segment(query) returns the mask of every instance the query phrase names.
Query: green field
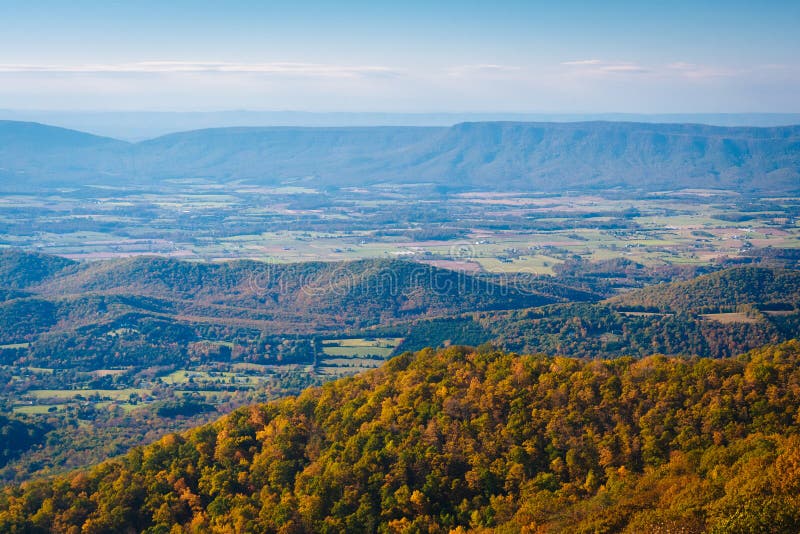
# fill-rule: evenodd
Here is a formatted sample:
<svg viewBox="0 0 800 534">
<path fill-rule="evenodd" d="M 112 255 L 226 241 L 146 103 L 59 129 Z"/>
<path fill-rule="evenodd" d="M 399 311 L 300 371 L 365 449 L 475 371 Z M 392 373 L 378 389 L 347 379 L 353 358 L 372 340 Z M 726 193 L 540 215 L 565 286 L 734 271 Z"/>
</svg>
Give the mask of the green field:
<svg viewBox="0 0 800 534">
<path fill-rule="evenodd" d="M 402 340 L 402 338 L 377 338 L 373 339 L 361 338 L 350 338 L 348 339 L 331 339 L 323 340 L 323 353 L 327 356 L 353 357 L 378 356 L 384 358 L 390 356 L 396 347 Z"/>
<path fill-rule="evenodd" d="M 336 377 L 355 374 L 379 367 L 381 362 L 377 360 L 354 358 L 334 358 L 325 360 L 317 366 L 316 372 L 321 375 L 326 376 L 332 376 Z"/>
<path fill-rule="evenodd" d="M 389 357 L 403 338 L 344 338 L 340 339 L 323 339 L 323 356 L 318 359 L 316 371 L 320 375 L 335 377 L 354 374 L 379 367 L 385 359 Z"/>
<path fill-rule="evenodd" d="M 606 195 L 539 195 L 528 192 L 493 193 L 477 191 L 447 196 L 426 195 L 420 188 L 374 186 L 343 190 L 333 194 L 291 185 L 251 186 L 236 181 L 225 185 L 186 180 L 150 190 L 95 188 L 89 196 L 61 192 L 42 195 L 0 196 L 0 220 L 17 221 L 26 234 L 1 234 L 0 239 L 5 245 L 85 259 L 93 259 L 146 254 L 162 254 L 201 260 L 251 258 L 281 263 L 315 260 L 334 261 L 403 256 L 418 260 L 469 260 L 472 267 L 495 273 L 521 272 L 552 274 L 555 265 L 574 256 L 594 260 L 624 257 L 650 265 L 677 263 L 712 264 L 717 258 L 742 256 L 748 247 L 800 248 L 800 228 L 794 215 L 800 203 L 796 198 L 743 199 L 727 191 L 675 191 L 630 198 Z M 418 213 L 421 200 L 430 210 L 446 210 L 447 216 L 432 223 Z M 184 217 L 203 217 L 207 224 L 185 228 Z M 730 214 L 743 214 L 740 220 Z"/>
<path fill-rule="evenodd" d="M 270 378 L 267 376 L 256 376 L 248 374 L 224 371 L 207 371 L 187 369 L 177 370 L 165 376 L 159 377 L 162 382 L 169 385 L 183 385 L 191 383 L 201 385 L 205 384 L 230 385 L 245 385 L 252 388 Z"/>
<path fill-rule="evenodd" d="M 94 397 L 119 401 L 126 401 L 130 399 L 131 395 L 137 395 L 141 397 L 151 396 L 153 390 L 141 388 L 126 388 L 124 389 L 35 389 L 26 392 L 27 395 L 36 399 L 74 399 L 79 396 L 88 399 Z"/>
<path fill-rule="evenodd" d="M 51 408 L 59 409 L 59 405 L 51 404 L 44 404 L 40 405 L 20 405 L 14 406 L 12 410 L 14 414 L 31 415 L 42 415 L 52 413 Z"/>
</svg>

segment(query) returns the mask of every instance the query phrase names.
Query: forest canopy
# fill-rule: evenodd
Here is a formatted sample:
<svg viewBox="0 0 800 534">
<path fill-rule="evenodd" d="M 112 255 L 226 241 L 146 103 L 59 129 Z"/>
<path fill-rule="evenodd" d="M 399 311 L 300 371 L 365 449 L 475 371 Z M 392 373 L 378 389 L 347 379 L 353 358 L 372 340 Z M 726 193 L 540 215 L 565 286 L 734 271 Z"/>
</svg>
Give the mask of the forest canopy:
<svg viewBox="0 0 800 534">
<path fill-rule="evenodd" d="M 724 359 L 686 359 L 657 356 L 593 361 L 460 347 L 404 353 L 377 370 L 310 389 L 297 397 L 240 409 L 215 423 L 182 435 L 174 434 L 89 470 L 5 489 L 0 498 L 0 532 L 346 532 L 483 532 L 671 532 L 794 532 L 800 527 L 800 342 L 792 341 Z"/>
</svg>

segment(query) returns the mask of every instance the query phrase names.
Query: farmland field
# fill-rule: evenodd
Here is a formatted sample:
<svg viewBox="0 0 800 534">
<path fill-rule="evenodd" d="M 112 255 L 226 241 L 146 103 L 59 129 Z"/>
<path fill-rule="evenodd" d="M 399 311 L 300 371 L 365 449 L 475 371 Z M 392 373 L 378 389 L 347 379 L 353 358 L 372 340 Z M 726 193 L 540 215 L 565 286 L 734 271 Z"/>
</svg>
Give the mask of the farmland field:
<svg viewBox="0 0 800 534">
<path fill-rule="evenodd" d="M 354 339 L 343 339 L 323 340 L 323 351 L 326 356 L 351 356 L 358 357 L 369 356 L 388 357 L 402 340 L 401 338 L 380 338 L 372 339 L 356 338 Z"/>
<path fill-rule="evenodd" d="M 754 324 L 759 322 L 759 318 L 750 316 L 744 313 L 730 312 L 725 313 L 707 314 L 702 315 L 705 319 L 714 321 L 725 324 L 736 323 L 747 323 Z"/>
<path fill-rule="evenodd" d="M 711 264 L 719 258 L 748 256 L 754 248 L 800 249 L 799 200 L 795 198 L 747 198 L 729 191 L 680 191 L 648 194 L 629 198 L 617 193 L 572 195 L 472 192 L 443 195 L 417 187 L 412 191 L 402 188 L 366 187 L 327 191 L 291 186 L 255 187 L 242 183 L 212 184 L 184 179 L 179 184 L 166 182 L 159 189 L 129 188 L 89 188 L 34 195 L 0 193 L 0 247 L 18 247 L 86 260 L 145 254 L 156 254 L 199 260 L 251 258 L 281 263 L 315 260 L 333 261 L 372 258 L 406 257 L 427 262 L 447 261 L 466 270 L 553 274 L 553 267 L 574 256 L 590 261 L 621 257 L 651 265 L 676 264 Z M 419 210 L 421 196 L 426 209 Z"/>
</svg>

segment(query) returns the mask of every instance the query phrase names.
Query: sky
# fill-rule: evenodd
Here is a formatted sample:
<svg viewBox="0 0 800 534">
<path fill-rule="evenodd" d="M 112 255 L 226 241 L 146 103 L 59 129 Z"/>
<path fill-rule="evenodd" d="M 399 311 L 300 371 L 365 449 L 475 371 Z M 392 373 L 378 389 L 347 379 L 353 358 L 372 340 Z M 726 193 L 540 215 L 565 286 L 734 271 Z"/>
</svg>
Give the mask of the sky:
<svg viewBox="0 0 800 534">
<path fill-rule="evenodd" d="M 575 1 L 419 1 L 343 0 L 294 2 L 230 0 L 224 1 L 0 0 L 0 109 L 206 111 L 234 109 L 371 112 L 685 113 L 800 112 L 800 1 Z"/>
</svg>

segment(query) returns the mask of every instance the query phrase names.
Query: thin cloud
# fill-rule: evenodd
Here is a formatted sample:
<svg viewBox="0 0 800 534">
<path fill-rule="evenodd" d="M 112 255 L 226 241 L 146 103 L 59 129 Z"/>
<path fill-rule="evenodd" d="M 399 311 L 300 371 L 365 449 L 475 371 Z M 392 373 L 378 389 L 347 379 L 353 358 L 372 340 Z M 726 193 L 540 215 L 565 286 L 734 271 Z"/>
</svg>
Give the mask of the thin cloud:
<svg viewBox="0 0 800 534">
<path fill-rule="evenodd" d="M 651 70 L 633 62 L 614 62 L 597 59 L 586 59 L 582 60 L 574 60 L 562 62 L 561 65 L 571 68 L 574 71 L 593 75 L 616 74 L 642 74 L 651 72 Z"/>
<path fill-rule="evenodd" d="M 713 66 L 679 61 L 668 64 L 665 68 L 667 73 L 680 75 L 686 78 L 695 79 L 706 79 L 732 77 L 748 77 L 755 78 L 766 75 L 785 74 L 797 73 L 800 69 L 796 66 L 781 64 L 761 64 L 732 68 L 734 67 Z"/>
<path fill-rule="evenodd" d="M 605 65 L 600 67 L 600 71 L 611 73 L 647 73 L 651 70 L 635 64 L 615 64 L 613 65 Z"/>
<path fill-rule="evenodd" d="M 633 74 L 645 74 L 656 77 L 667 78 L 679 78 L 698 81 L 709 79 L 743 76 L 756 76 L 758 72 L 773 71 L 791 72 L 785 65 L 758 65 L 745 68 L 736 68 L 706 65 L 682 61 L 677 61 L 667 64 L 643 66 L 635 62 L 623 61 L 611 61 L 596 59 L 562 61 L 561 66 L 568 67 L 568 71 L 579 75 L 596 77 Z"/>
<path fill-rule="evenodd" d="M 382 66 L 353 66 L 309 63 L 287 62 L 250 63 L 180 61 L 144 61 L 131 63 L 64 65 L 0 64 L 0 73 L 42 73 L 65 74 L 171 74 L 194 73 L 248 74 L 280 75 L 322 77 L 394 77 L 403 74 L 398 70 Z"/>
<path fill-rule="evenodd" d="M 750 69 L 736 69 L 710 66 L 685 62 L 675 62 L 665 66 L 670 73 L 677 74 L 685 78 L 698 80 L 707 79 L 730 77 L 753 73 L 758 68 Z"/>
<path fill-rule="evenodd" d="M 603 63 L 603 61 L 598 59 L 587 59 L 583 60 L 579 60 L 567 61 L 561 63 L 562 65 L 571 66 L 599 65 Z"/>
<path fill-rule="evenodd" d="M 461 76 L 479 74 L 505 74 L 521 72 L 522 68 L 518 66 L 497 64 L 472 64 L 453 67 L 447 70 L 447 74 L 450 76 Z"/>
</svg>

